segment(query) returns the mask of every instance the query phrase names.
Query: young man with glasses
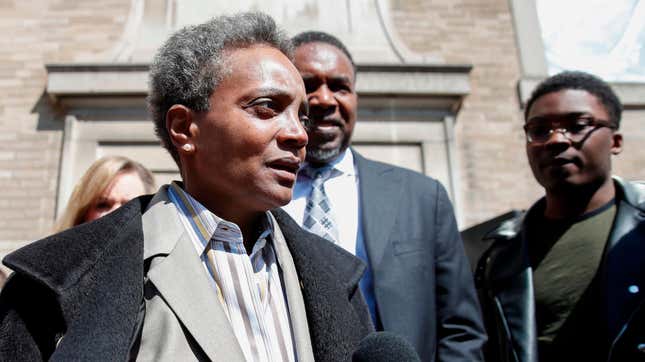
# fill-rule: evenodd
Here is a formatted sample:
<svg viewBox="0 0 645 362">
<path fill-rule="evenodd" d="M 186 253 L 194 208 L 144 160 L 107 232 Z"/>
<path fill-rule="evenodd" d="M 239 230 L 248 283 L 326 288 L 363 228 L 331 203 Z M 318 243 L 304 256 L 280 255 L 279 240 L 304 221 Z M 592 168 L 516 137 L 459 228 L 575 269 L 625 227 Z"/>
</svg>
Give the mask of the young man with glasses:
<svg viewBox="0 0 645 362">
<path fill-rule="evenodd" d="M 535 178 L 545 188 L 545 196 L 532 206 L 522 218 L 504 223 L 486 236 L 496 241 L 480 260 L 477 274 L 490 341 L 487 348 L 488 360 L 511 361 L 558 361 L 562 360 L 629 361 L 645 358 L 645 320 L 641 306 L 645 300 L 645 185 L 626 182 L 611 176 L 611 157 L 621 152 L 623 138 L 618 131 L 622 107 L 619 100 L 608 84 L 596 77 L 582 72 L 564 72 L 549 78 L 538 86 L 527 103 L 525 113 L 526 153 Z"/>
</svg>

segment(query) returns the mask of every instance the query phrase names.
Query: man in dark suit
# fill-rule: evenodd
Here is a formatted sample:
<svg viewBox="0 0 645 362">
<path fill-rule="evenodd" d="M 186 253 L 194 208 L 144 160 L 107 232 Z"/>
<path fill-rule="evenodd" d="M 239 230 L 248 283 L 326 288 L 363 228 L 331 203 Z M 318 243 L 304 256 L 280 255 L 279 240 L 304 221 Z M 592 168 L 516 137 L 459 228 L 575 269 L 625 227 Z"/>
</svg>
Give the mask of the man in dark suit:
<svg viewBox="0 0 645 362">
<path fill-rule="evenodd" d="M 368 265 L 368 270 L 360 285 L 377 328 L 399 334 L 412 343 L 423 361 L 481 361 L 481 349 L 485 338 L 478 304 L 469 267 L 458 232 L 451 204 L 443 187 L 435 180 L 412 171 L 365 159 L 357 152 L 348 148 L 356 119 L 355 67 L 350 54 L 342 43 L 331 35 L 319 32 L 305 32 L 293 38 L 296 48 L 294 62 L 304 81 L 310 108 L 310 117 L 305 123 L 309 139 L 306 163 L 300 171 L 292 202 L 284 209 L 304 227 L 329 239 L 363 259 Z"/>
<path fill-rule="evenodd" d="M 180 168 L 183 181 L 164 186 L 153 196 L 139 197 L 109 215 L 26 246 L 7 256 L 3 262 L 15 271 L 0 295 L 0 361 L 35 360 L 250 361 L 346 361 L 372 328 L 369 313 L 357 285 L 365 267 L 360 260 L 323 239 L 300 229 L 283 211 L 268 212 L 289 202 L 299 166 L 303 161 L 307 136 L 301 123 L 307 116 L 307 101 L 302 79 L 290 60 L 292 50 L 291 43 L 268 16 L 256 12 L 214 19 L 206 23 L 177 31 L 159 51 L 151 67 L 149 103 L 157 134 Z"/>
</svg>

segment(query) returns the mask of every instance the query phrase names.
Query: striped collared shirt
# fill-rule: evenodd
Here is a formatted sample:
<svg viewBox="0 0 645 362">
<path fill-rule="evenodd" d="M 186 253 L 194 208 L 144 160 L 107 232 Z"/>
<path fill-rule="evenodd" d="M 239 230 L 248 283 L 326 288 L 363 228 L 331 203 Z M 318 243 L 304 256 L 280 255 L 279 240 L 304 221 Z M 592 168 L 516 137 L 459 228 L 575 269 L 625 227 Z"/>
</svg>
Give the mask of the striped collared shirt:
<svg viewBox="0 0 645 362">
<path fill-rule="evenodd" d="M 181 221 L 191 239 L 216 291 L 247 361 L 292 361 L 296 360 L 287 304 L 282 288 L 275 252 L 272 243 L 273 225 L 268 214 L 264 219 L 262 231 L 254 246 L 250 257 L 246 252 L 241 231 L 237 225 L 220 218 L 208 210 L 181 188 L 178 184 L 173 182 L 168 189 L 169 198 L 177 207 Z"/>
</svg>

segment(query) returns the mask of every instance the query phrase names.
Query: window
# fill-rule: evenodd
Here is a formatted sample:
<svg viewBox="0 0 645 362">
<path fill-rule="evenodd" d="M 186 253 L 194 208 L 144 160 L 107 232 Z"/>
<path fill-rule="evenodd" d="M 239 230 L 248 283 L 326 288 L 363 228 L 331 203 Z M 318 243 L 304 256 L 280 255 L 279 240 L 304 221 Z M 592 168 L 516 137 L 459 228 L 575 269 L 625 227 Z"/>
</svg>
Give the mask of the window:
<svg viewBox="0 0 645 362">
<path fill-rule="evenodd" d="M 536 0 L 536 7 L 549 75 L 568 69 L 582 70 L 595 74 L 608 81 L 633 82 L 645 82 L 645 1 L 635 0 L 614 0 L 610 2 L 603 0 Z"/>
</svg>

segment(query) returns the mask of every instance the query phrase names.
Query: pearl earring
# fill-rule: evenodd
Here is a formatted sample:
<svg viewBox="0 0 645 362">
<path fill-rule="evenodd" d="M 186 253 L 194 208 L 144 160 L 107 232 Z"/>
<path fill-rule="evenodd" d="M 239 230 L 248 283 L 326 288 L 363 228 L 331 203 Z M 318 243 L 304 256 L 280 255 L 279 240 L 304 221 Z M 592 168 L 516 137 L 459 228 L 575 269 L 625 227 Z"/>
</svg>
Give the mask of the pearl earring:
<svg viewBox="0 0 645 362">
<path fill-rule="evenodd" d="M 182 147 L 183 150 L 187 152 L 192 152 L 193 150 L 193 146 L 190 144 L 184 144 Z"/>
</svg>

